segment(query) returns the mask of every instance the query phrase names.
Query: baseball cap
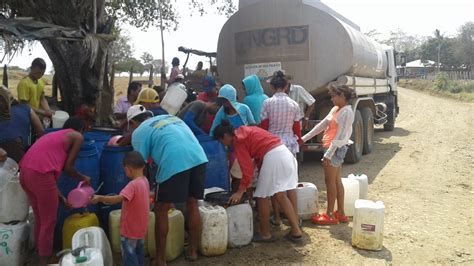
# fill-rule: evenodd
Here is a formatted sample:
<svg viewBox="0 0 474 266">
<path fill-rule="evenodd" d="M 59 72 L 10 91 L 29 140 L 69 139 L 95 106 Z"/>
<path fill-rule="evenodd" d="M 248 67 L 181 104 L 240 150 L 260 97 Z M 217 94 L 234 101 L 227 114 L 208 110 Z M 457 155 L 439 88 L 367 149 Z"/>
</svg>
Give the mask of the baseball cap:
<svg viewBox="0 0 474 266">
<path fill-rule="evenodd" d="M 141 102 L 146 103 L 156 103 L 160 102 L 160 99 L 158 94 L 154 89 L 150 88 L 144 88 L 146 89 L 142 89 L 139 94 L 136 101 L 135 100 L 134 104 L 140 104 Z"/>
<path fill-rule="evenodd" d="M 216 87 L 216 84 L 215 79 L 211 76 L 205 76 L 202 81 L 203 89 L 204 91 L 208 92 L 212 90 L 212 89 Z"/>
<path fill-rule="evenodd" d="M 128 122 L 137 116 L 144 113 L 148 113 L 147 112 L 153 116 L 153 114 L 152 112 L 147 110 L 144 106 L 140 105 L 134 105 L 130 107 L 127 112 L 127 120 Z"/>
<path fill-rule="evenodd" d="M 184 79 L 184 75 L 182 74 L 178 74 L 175 79 Z"/>
</svg>

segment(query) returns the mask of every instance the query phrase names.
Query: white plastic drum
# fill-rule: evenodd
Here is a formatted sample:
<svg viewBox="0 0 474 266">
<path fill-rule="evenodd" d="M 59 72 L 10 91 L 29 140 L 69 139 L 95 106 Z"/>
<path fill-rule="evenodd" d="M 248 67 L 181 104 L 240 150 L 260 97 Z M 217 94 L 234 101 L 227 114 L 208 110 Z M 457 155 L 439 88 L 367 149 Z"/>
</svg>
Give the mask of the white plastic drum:
<svg viewBox="0 0 474 266">
<path fill-rule="evenodd" d="M 202 223 L 202 228 L 201 239 L 199 247 L 201 254 L 208 256 L 215 256 L 224 254 L 226 252 L 228 243 L 228 221 L 227 214 L 224 208 L 220 206 L 200 206 L 199 211 Z"/>
<path fill-rule="evenodd" d="M 72 241 L 72 250 L 81 247 L 85 247 L 96 248 L 101 251 L 104 263 L 105 266 L 113 266 L 113 260 L 112 253 L 109 242 L 105 233 L 102 228 L 93 226 L 95 227 L 89 227 L 78 230 L 73 236 Z"/>
<path fill-rule="evenodd" d="M 17 266 L 23 265 L 26 257 L 27 257 L 28 247 L 29 228 L 26 222 L 17 222 L 13 224 L 4 224 L 0 223 L 0 265 Z"/>
<path fill-rule="evenodd" d="M 187 97 L 186 89 L 183 84 L 179 84 L 171 86 L 170 86 L 167 90 L 165 95 L 161 103 L 161 107 L 167 111 L 170 115 L 176 115 L 176 114 L 180 109 Z"/>
<path fill-rule="evenodd" d="M 101 266 L 105 265 L 103 257 L 100 249 L 94 248 L 86 248 L 83 252 L 82 250 L 80 254 L 77 258 L 70 253 L 61 258 L 60 266 Z"/>
<path fill-rule="evenodd" d="M 359 199 L 359 181 L 355 180 L 356 179 L 341 178 L 343 184 L 344 190 L 344 207 L 345 215 L 348 216 L 353 216 L 355 207 L 354 205 L 356 200 Z"/>
<path fill-rule="evenodd" d="M 252 241 L 253 233 L 253 213 L 250 204 L 245 203 L 228 207 L 226 210 L 228 219 L 228 241 L 229 247 L 241 247 L 247 245 Z"/>
<path fill-rule="evenodd" d="M 306 220 L 311 219 L 312 216 L 318 213 L 318 201 L 319 193 L 317 188 L 314 184 L 307 182 L 299 182 L 297 189 L 297 202 L 298 214 L 301 219 Z"/>
<path fill-rule="evenodd" d="M 352 245 L 361 249 L 374 250 L 382 250 L 383 245 L 384 212 L 385 208 L 384 203 L 380 201 L 375 202 L 368 200 L 357 200 L 355 203 L 355 213 L 353 221 L 352 241 Z"/>
<path fill-rule="evenodd" d="M 15 221 L 25 221 L 28 215 L 29 205 L 28 199 L 26 194 L 20 184 L 19 179 L 19 175 L 15 174 L 3 187 L 0 187 L 0 223 L 7 223 Z"/>
<path fill-rule="evenodd" d="M 358 175 L 351 174 L 347 177 L 350 179 L 358 180 L 359 184 L 360 199 L 368 199 L 368 178 L 366 174 Z"/>
</svg>

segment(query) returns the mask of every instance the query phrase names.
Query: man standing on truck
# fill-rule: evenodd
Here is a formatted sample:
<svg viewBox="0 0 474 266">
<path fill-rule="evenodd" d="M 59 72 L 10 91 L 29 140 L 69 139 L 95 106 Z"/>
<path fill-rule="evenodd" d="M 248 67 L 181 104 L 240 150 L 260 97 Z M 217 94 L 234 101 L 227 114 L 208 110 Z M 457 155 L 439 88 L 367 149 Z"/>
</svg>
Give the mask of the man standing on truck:
<svg viewBox="0 0 474 266">
<path fill-rule="evenodd" d="M 291 83 L 292 79 L 288 74 L 287 77 L 290 83 L 289 84 L 287 93 L 291 99 L 298 103 L 300 110 L 300 117 L 303 117 L 302 129 L 309 130 L 309 121 L 311 114 L 314 110 L 315 100 L 313 96 L 305 90 L 302 86 L 293 84 Z"/>
</svg>

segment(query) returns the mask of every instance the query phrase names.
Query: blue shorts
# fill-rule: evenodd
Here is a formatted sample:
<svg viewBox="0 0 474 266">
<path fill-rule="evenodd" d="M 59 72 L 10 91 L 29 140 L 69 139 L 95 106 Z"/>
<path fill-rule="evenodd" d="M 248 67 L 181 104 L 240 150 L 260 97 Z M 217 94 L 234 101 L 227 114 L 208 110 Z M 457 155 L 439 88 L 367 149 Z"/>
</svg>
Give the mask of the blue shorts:
<svg viewBox="0 0 474 266">
<path fill-rule="evenodd" d="M 122 264 L 128 266 L 140 266 L 144 265 L 144 239 L 131 239 L 121 236 L 121 242 L 122 260 Z"/>
<path fill-rule="evenodd" d="M 331 166 L 335 167 L 339 167 L 343 165 L 345 155 L 346 155 L 348 148 L 348 147 L 349 146 L 345 145 L 341 147 L 336 149 L 336 151 L 332 157 L 330 161 L 331 161 Z M 325 152 L 328 150 L 326 149 L 323 151 Z"/>
</svg>

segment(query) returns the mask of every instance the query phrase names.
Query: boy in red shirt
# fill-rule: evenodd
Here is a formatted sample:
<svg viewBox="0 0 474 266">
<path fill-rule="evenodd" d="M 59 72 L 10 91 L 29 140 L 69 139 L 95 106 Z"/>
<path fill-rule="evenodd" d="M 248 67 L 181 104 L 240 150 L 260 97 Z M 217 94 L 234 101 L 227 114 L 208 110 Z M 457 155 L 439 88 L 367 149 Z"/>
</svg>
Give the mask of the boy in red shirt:
<svg viewBox="0 0 474 266">
<path fill-rule="evenodd" d="M 121 216 L 120 229 L 122 248 L 122 257 L 124 265 L 144 265 L 144 239 L 147 232 L 149 212 L 149 192 L 150 190 L 148 181 L 143 172 L 145 167 L 145 161 L 139 152 L 133 151 L 126 154 L 123 161 L 125 173 L 131 180 L 127 185 L 120 193 L 120 195 L 112 196 L 107 196 L 95 195 L 92 199 L 93 204 L 100 202 L 107 204 L 113 204 L 122 203 L 122 211 Z"/>
</svg>

